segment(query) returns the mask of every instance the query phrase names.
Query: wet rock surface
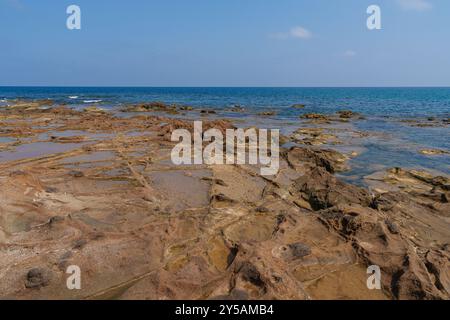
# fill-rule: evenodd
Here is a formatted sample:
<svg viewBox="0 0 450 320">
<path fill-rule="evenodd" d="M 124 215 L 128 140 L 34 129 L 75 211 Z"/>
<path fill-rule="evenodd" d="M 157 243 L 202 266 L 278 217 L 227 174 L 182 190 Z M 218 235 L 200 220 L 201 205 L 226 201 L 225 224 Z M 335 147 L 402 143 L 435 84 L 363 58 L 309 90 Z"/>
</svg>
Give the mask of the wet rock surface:
<svg viewBox="0 0 450 320">
<path fill-rule="evenodd" d="M 15 120 L 2 128 L 1 137 L 28 137 L 0 154 L 0 298 L 32 299 L 450 299 L 450 235 L 449 178 L 424 172 L 395 168 L 366 178 L 371 188 L 367 189 L 342 182 L 333 174 L 346 169 L 348 158 L 337 151 L 306 146 L 281 150 L 280 171 L 276 176 L 262 177 L 253 165 L 173 165 L 169 157 L 174 144 L 170 139 L 171 130 L 178 128 L 192 129 L 192 121 L 138 113 L 126 119 L 107 112 L 71 110 L 60 106 L 49 108 L 28 105 L 0 110 L 1 119 Z M 67 290 L 65 269 L 71 265 L 79 266 L 82 273 L 82 290 Z M 382 290 L 368 290 L 366 268 L 371 265 L 379 265 L 382 273 Z M 234 126 L 228 120 L 203 121 L 205 127 L 218 127 L 221 131 Z M 140 110 L 166 109 L 161 104 L 139 105 Z M 62 143 L 51 136 L 67 136 L 70 142 Z M 320 117 L 310 116 L 312 120 L 329 121 Z"/>
</svg>

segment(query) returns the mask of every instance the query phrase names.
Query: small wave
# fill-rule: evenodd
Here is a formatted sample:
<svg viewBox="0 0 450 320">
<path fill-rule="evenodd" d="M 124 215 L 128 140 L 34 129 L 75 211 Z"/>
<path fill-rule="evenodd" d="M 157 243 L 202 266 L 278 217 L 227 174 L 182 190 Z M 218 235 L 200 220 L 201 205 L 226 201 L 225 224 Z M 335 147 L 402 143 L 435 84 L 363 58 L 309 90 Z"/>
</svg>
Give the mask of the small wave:
<svg viewBox="0 0 450 320">
<path fill-rule="evenodd" d="M 76 99 L 80 96 L 69 96 L 69 99 Z"/>
<path fill-rule="evenodd" d="M 84 100 L 83 103 L 97 103 L 102 102 L 102 100 Z"/>
</svg>

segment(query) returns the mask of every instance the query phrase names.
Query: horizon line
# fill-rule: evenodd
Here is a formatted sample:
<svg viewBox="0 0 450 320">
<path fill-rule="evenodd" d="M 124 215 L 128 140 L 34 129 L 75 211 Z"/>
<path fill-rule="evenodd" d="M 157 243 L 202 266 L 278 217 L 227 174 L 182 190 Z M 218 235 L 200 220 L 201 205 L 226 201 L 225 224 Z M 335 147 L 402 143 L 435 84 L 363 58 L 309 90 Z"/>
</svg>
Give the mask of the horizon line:
<svg viewBox="0 0 450 320">
<path fill-rule="evenodd" d="M 142 85 L 134 86 L 124 85 L 116 86 L 94 85 L 71 85 L 67 86 L 59 85 L 0 85 L 0 88 L 256 88 L 254 89 L 263 88 L 278 88 L 282 89 L 287 88 L 299 89 L 304 88 L 450 88 L 450 85 L 437 85 L 421 85 L 405 86 L 401 85 L 397 86 L 146 86 Z"/>
</svg>

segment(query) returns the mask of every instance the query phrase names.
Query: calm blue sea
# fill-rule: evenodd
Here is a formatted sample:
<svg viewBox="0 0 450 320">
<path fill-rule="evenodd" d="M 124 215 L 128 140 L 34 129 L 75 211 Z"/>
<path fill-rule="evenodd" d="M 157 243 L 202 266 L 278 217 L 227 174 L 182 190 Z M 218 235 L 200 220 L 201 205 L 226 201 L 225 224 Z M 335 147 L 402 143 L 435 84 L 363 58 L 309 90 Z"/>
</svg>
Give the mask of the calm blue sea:
<svg viewBox="0 0 450 320">
<path fill-rule="evenodd" d="M 249 109 L 276 108 L 281 110 L 280 117 L 298 116 L 299 111 L 289 108 L 292 104 L 301 103 L 307 105 L 307 112 L 316 112 L 331 113 L 337 110 L 348 109 L 369 115 L 410 117 L 415 116 L 450 116 L 450 88 L 160 88 L 128 87 L 124 88 L 90 87 L 0 87 L 0 100 L 5 99 L 23 98 L 30 99 L 52 99 L 58 102 L 70 104 L 91 104 L 94 100 L 106 106 L 116 106 L 122 104 L 156 100 L 168 103 L 175 103 L 220 109 L 238 104 Z"/>
<path fill-rule="evenodd" d="M 116 108 L 126 104 L 149 101 L 159 101 L 214 109 L 222 115 L 229 117 L 247 117 L 265 110 L 276 110 L 278 115 L 266 121 L 272 121 L 274 126 L 288 124 L 294 128 L 302 113 L 334 113 L 340 110 L 351 110 L 363 114 L 367 120 L 354 122 L 358 130 L 382 133 L 382 138 L 368 139 L 363 145 L 365 152 L 351 162 L 354 168 L 349 174 L 359 176 L 369 174 L 382 167 L 398 166 L 433 169 L 450 174 L 450 159 L 449 155 L 429 157 L 417 153 L 422 148 L 438 148 L 450 151 L 450 129 L 448 125 L 434 128 L 418 128 L 398 121 L 402 119 L 421 118 L 436 118 L 441 119 L 450 117 L 450 88 L 160 88 L 128 87 L 124 88 L 88 87 L 0 87 L 0 106 L 6 100 L 19 98 L 28 99 L 51 99 L 58 103 L 64 103 L 76 108 L 96 104 L 104 108 Z M 235 105 L 240 105 L 246 109 L 246 115 L 231 113 L 226 109 Z M 299 103 L 307 106 L 303 109 L 295 109 L 290 106 Z"/>
</svg>

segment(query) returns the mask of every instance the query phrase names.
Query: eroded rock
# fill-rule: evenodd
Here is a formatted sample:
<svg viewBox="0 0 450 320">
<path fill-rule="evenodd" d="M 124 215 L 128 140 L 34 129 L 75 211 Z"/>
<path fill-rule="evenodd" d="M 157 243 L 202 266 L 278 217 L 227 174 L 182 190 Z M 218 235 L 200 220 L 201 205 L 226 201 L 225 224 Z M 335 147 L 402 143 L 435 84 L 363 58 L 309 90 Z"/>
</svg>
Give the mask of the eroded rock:
<svg viewBox="0 0 450 320">
<path fill-rule="evenodd" d="M 43 287 L 48 286 L 51 280 L 52 276 L 52 274 L 50 270 L 43 268 L 34 268 L 30 270 L 29 270 L 26 276 L 25 287 L 28 288 L 33 289 L 37 289 Z"/>
<path fill-rule="evenodd" d="M 279 174 L 273 177 L 260 177 L 258 168 L 246 165 L 222 166 L 174 166 L 169 159 L 174 143 L 170 141 L 170 133 L 177 128 L 193 130 L 191 121 L 145 114 L 118 118 L 112 113 L 76 111 L 60 106 L 48 109 L 6 108 L 0 114 L 10 119 L 26 116 L 29 123 L 8 127 L 10 135 L 21 134 L 32 137 L 55 130 L 46 125 L 58 122 L 58 132 L 81 131 L 83 136 L 100 134 L 87 145 L 81 143 L 73 149 L 32 158 L 0 163 L 0 246 L 0 271 L 8 270 L 0 284 L 0 297 L 43 299 L 209 299 L 220 297 L 228 299 L 387 299 L 449 299 L 449 182 L 447 176 L 411 170 L 393 169 L 366 180 L 379 183 L 369 191 L 340 181 L 332 173 L 345 169 L 347 157 L 335 151 L 296 147 L 282 152 Z M 83 291 L 71 291 L 51 280 L 66 277 L 65 268 L 73 262 L 83 267 Z M 382 270 L 382 291 L 368 291 L 366 267 L 377 264 Z M 215 127 L 223 131 L 234 126 L 229 120 L 204 121 L 205 129 Z M 167 109 L 165 104 L 151 103 L 141 109 L 160 111 Z M 322 130 L 307 129 L 311 138 Z M 55 266 L 29 269 L 31 260 L 35 266 Z"/>
</svg>

